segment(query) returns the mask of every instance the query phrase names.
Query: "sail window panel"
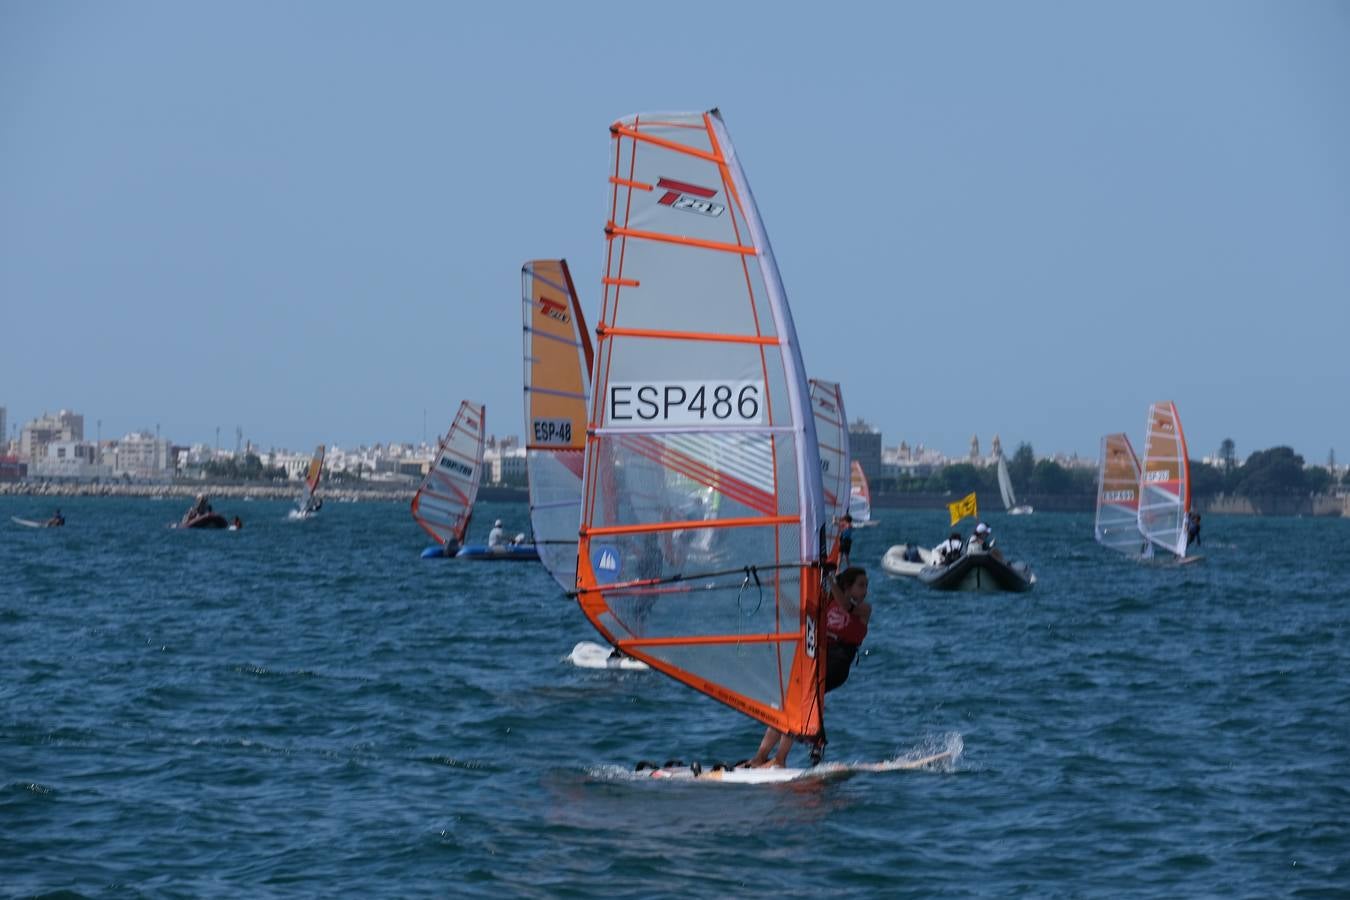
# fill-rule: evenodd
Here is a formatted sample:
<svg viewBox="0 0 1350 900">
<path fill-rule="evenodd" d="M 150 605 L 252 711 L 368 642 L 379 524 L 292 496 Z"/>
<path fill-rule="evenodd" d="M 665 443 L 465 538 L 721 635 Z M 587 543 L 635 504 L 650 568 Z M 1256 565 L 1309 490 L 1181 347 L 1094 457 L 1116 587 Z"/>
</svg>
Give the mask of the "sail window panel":
<svg viewBox="0 0 1350 900">
<path fill-rule="evenodd" d="M 624 583 L 636 580 L 698 577 L 710 573 L 741 570 L 748 566 L 771 567 L 780 563 L 795 561 L 797 544 L 784 544 L 782 539 L 775 541 L 776 526 L 767 525 L 750 527 L 710 527 L 592 535 L 589 546 L 592 567 L 603 579 L 601 583 Z M 654 520 L 659 523 L 666 521 L 658 515 Z M 675 521 L 681 511 L 677 511 L 670 521 Z M 782 534 L 797 534 L 794 530 Z"/>
<path fill-rule="evenodd" d="M 1108 505 L 1102 507 L 1098 514 L 1095 529 L 1097 541 L 1112 550 L 1129 555 L 1136 556 L 1143 555 L 1146 541 L 1139 529 L 1137 515 L 1133 510 Z"/>
<path fill-rule="evenodd" d="M 773 439 L 775 447 L 774 460 L 776 467 L 776 477 L 779 515 L 797 516 L 801 508 L 801 500 L 799 489 L 800 474 L 796 440 L 792 434 L 776 434 Z M 815 465 L 817 461 L 813 460 L 808 464 Z"/>
<path fill-rule="evenodd" d="M 741 571 L 701 575 L 695 570 L 685 571 L 683 580 L 625 587 L 619 585 L 605 592 L 605 603 L 617 619 L 616 639 L 643 638 L 759 637 L 799 631 L 800 623 L 796 614 L 786 621 L 781 615 L 777 595 L 785 594 L 795 601 L 799 597 L 800 567 L 787 567 L 780 569 L 758 571 L 758 581 Z M 668 545 L 647 544 L 639 539 L 618 542 L 599 552 L 592 544 L 593 558 L 607 551 L 619 556 L 621 579 L 632 573 L 665 571 L 661 556 L 671 550 Z"/>
<path fill-rule="evenodd" d="M 736 433 L 607 434 L 596 438 L 601 477 L 594 484 L 595 511 L 591 522 L 603 526 L 646 524 L 656 522 L 754 518 L 781 515 L 784 508 L 795 510 L 796 498 L 775 484 L 773 473 L 775 439 L 767 435 Z"/>
<path fill-rule="evenodd" d="M 570 451 L 529 451 L 527 464 L 532 527 L 541 561 L 565 591 L 575 590 L 577 544 L 581 513 L 581 480 L 582 452 Z"/>
<path fill-rule="evenodd" d="M 606 310 L 611 324 L 621 327 L 760 337 L 775 335 L 775 324 L 765 305 L 751 305 L 751 292 L 760 299 L 766 295 L 757 260 L 734 253 L 630 237 L 624 242 L 622 270 L 610 276 L 638 282 L 636 286 L 625 287 L 617 292 L 617 302 Z"/>
<path fill-rule="evenodd" d="M 705 678 L 729 690 L 780 711 L 783 706 L 783 687 L 789 680 L 788 668 L 796 649 L 796 642 L 762 643 L 666 646 L 645 649 L 649 654 L 682 670 Z"/>
</svg>

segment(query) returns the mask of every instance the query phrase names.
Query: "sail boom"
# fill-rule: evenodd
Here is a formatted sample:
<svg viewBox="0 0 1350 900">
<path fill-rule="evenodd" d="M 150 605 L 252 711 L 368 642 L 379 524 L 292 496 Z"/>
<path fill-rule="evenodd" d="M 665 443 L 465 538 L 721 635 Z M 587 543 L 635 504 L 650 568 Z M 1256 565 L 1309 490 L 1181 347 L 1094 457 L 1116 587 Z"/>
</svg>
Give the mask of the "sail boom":
<svg viewBox="0 0 1350 900">
<path fill-rule="evenodd" d="M 625 649 L 630 648 L 683 646 L 767 643 L 779 643 L 799 641 L 803 638 L 802 631 L 787 633 L 746 634 L 722 635 L 708 635 L 684 638 L 630 638 L 619 642 L 620 647 Z"/>
</svg>

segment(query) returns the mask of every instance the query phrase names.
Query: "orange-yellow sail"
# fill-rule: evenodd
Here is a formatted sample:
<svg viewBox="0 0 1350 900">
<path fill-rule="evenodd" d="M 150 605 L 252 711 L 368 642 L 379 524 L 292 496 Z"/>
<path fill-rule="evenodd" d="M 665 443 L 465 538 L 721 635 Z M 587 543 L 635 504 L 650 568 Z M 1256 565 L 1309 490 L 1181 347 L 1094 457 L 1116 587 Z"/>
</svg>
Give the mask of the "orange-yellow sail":
<svg viewBox="0 0 1350 900">
<path fill-rule="evenodd" d="M 849 512 L 855 524 L 863 524 L 869 522 L 871 518 L 871 499 L 869 482 L 859 461 L 854 459 L 851 463 L 851 472 Z"/>
<path fill-rule="evenodd" d="M 589 381 L 593 352 L 581 308 L 566 260 L 532 260 L 522 267 L 526 449 L 531 523 L 541 562 L 563 589 L 570 593 L 576 589 L 577 536 L 580 520 Z"/>
<path fill-rule="evenodd" d="M 305 488 L 298 502 L 298 511 L 295 515 L 306 516 L 311 515 L 318 510 L 321 504 L 317 495 L 317 489 L 321 480 L 322 470 L 325 454 L 325 446 L 320 444 L 316 448 L 307 469 L 305 477 Z"/>
<path fill-rule="evenodd" d="M 1149 412 L 1147 437 L 1141 474 L 1138 516 L 1139 531 L 1154 544 L 1179 556 L 1185 556 L 1187 545 L 1186 522 L 1190 507 L 1190 478 L 1188 454 L 1179 416 L 1174 403 L 1166 401 L 1152 404 Z"/>
<path fill-rule="evenodd" d="M 1141 534 L 1138 523 L 1140 472 L 1140 464 L 1127 436 L 1121 432 L 1102 437 L 1094 536 L 1098 542 L 1118 552 L 1132 556 L 1150 555 L 1151 544 Z"/>
<path fill-rule="evenodd" d="M 823 734 L 819 561 L 823 512 L 819 453 L 806 380 L 787 302 L 752 196 L 719 114 L 713 113 L 636 115 L 613 123 L 607 255 L 587 448 L 577 579 L 580 608 L 607 640 L 632 657 L 779 730 L 807 740 Z"/>
</svg>

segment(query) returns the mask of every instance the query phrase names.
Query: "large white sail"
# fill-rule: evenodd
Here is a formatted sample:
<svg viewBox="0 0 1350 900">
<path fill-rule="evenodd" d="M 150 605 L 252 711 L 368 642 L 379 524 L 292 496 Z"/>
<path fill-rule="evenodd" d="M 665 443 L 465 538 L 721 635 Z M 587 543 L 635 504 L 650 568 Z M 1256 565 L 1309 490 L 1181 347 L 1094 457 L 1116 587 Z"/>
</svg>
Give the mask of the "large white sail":
<svg viewBox="0 0 1350 900">
<path fill-rule="evenodd" d="M 838 520 L 848 511 L 850 492 L 850 457 L 845 409 L 839 384 L 811 378 L 809 382 L 811 400 L 820 455 L 821 477 L 825 508 L 832 520 Z"/>
<path fill-rule="evenodd" d="M 1011 483 L 1007 465 L 1004 456 L 1000 453 L 997 458 L 997 477 L 1001 495 L 1005 510 L 1011 511 L 1017 504 Z"/>
<path fill-rule="evenodd" d="M 1138 519 L 1139 530 L 1156 546 L 1183 557 L 1186 552 L 1186 522 L 1190 504 L 1189 460 L 1183 432 L 1175 404 L 1171 402 L 1159 402 L 1152 405 L 1149 412 L 1147 437 L 1141 474 Z"/>
<path fill-rule="evenodd" d="M 1121 432 L 1104 436 L 1101 443 L 1094 535 L 1097 541 L 1108 548 L 1129 556 L 1151 556 L 1152 546 L 1143 536 L 1138 525 L 1140 464 L 1127 436 Z"/>
<path fill-rule="evenodd" d="M 634 115 L 614 123 L 605 296 L 597 342 L 578 567 L 578 601 L 595 628 L 623 652 L 768 725 L 801 738 L 820 737 L 823 726 L 819 561 L 823 514 L 820 457 L 803 366 L 782 285 L 749 189 L 719 113 Z"/>
<path fill-rule="evenodd" d="M 581 517 L 582 482 L 592 350 L 580 304 L 565 260 L 532 260 L 522 268 L 526 445 L 531 523 L 540 560 L 564 591 L 571 593 L 576 589 L 577 536 Z"/>
<path fill-rule="evenodd" d="M 438 446 L 437 455 L 413 498 L 411 506 L 413 519 L 442 546 L 462 545 L 480 483 L 484 449 L 485 421 L 485 407 L 465 400 L 461 404 L 449 430 Z"/>
</svg>

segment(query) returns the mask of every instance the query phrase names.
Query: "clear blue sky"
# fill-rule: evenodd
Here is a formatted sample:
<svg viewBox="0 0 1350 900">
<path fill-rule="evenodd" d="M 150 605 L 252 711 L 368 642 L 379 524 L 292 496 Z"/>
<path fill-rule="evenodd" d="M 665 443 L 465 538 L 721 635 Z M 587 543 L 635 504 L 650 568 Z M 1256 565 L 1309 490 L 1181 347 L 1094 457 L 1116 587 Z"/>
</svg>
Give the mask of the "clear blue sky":
<svg viewBox="0 0 1350 900">
<path fill-rule="evenodd" d="M 444 430 L 462 397 L 486 402 L 490 431 L 521 432 L 519 265 L 530 257 L 567 256 L 592 318 L 599 303 L 610 121 L 636 111 L 721 107 L 762 209 L 813 376 L 842 381 L 849 410 L 881 426 L 885 437 L 962 453 L 972 435 L 1095 456 L 1101 434 L 1124 429 L 1140 444 L 1149 402 L 1175 399 L 1196 457 L 1232 436 L 1240 454 L 1286 442 L 1312 461 L 1350 460 L 1350 10 L 1347 2 L 939 3 L 922 4 L 638 3 L 22 2 L 0 1 L 0 400 L 14 424 L 63 406 L 103 420 L 103 437 L 157 424 L 176 442 L 232 440 L 236 424 L 260 446 L 414 440 Z"/>
</svg>

